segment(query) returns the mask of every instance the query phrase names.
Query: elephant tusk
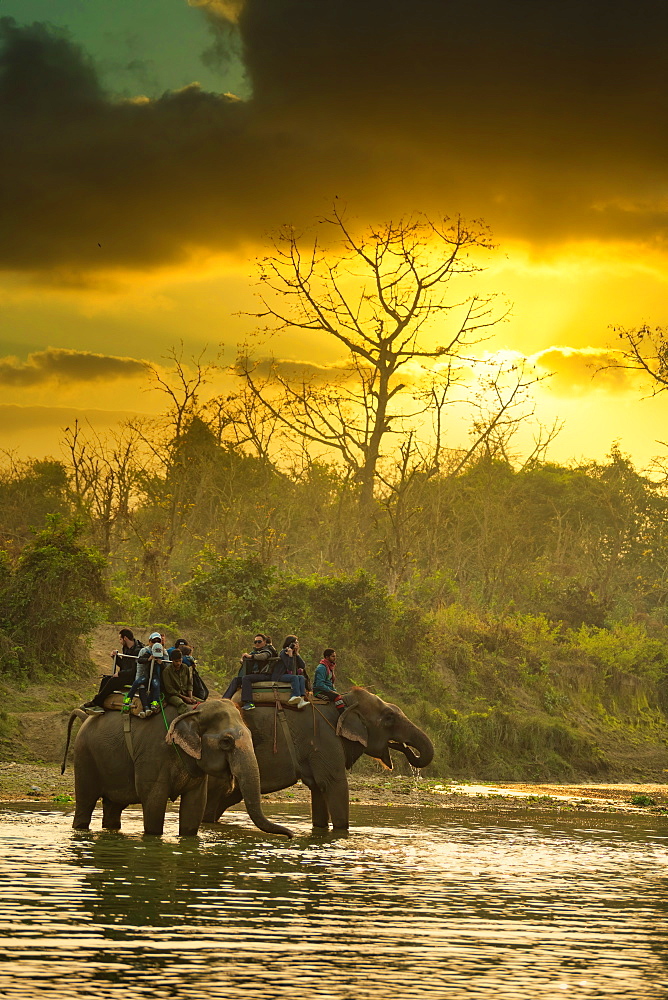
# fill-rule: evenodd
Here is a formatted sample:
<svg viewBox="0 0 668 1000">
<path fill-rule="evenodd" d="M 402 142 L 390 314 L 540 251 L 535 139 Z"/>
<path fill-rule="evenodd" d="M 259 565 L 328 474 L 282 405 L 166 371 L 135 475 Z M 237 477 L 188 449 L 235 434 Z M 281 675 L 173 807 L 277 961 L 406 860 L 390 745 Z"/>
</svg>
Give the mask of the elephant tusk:
<svg viewBox="0 0 668 1000">
<path fill-rule="evenodd" d="M 424 765 L 421 762 L 422 759 L 417 748 L 413 748 L 406 744 L 395 741 L 388 741 L 388 748 L 399 751 L 404 754 L 408 762 L 411 766 L 419 768 Z"/>
</svg>

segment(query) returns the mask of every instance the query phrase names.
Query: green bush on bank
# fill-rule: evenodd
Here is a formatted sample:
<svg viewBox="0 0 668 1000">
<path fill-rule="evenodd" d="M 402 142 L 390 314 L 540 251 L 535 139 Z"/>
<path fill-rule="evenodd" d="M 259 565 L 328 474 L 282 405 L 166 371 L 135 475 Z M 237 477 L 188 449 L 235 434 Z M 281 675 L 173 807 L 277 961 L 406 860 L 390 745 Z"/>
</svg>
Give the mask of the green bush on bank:
<svg viewBox="0 0 668 1000">
<path fill-rule="evenodd" d="M 104 573 L 105 561 L 99 552 L 82 541 L 82 524 L 76 520 L 68 520 L 57 513 L 46 516 L 46 526 L 25 546 L 14 566 L 5 558 L 0 595 L 0 660 L 3 672 L 12 675 L 36 676 L 41 670 L 49 673 L 70 671 L 81 662 L 80 650 L 82 639 L 106 617 Z"/>
<path fill-rule="evenodd" d="M 408 593 L 393 596 L 377 578 L 364 571 L 336 576 L 298 575 L 260 566 L 254 557 L 222 558 L 206 551 L 188 580 L 165 597 L 162 608 L 153 610 L 153 618 L 173 621 L 203 637 L 198 654 L 222 686 L 238 668 L 238 659 L 256 631 L 269 632 L 277 646 L 290 631 L 300 635 L 303 654 L 312 671 L 326 645 L 338 648 L 340 687 L 362 684 L 402 708 L 432 736 L 437 752 L 433 773 L 501 779 L 571 778 L 605 773 L 608 764 L 598 745 L 597 732 L 615 732 L 617 740 L 624 725 L 636 734 L 640 725 L 653 732 L 664 723 L 662 689 L 668 676 L 663 626 L 639 622 L 567 627 L 544 614 L 484 611 L 460 602 L 430 604 L 413 601 Z"/>
</svg>

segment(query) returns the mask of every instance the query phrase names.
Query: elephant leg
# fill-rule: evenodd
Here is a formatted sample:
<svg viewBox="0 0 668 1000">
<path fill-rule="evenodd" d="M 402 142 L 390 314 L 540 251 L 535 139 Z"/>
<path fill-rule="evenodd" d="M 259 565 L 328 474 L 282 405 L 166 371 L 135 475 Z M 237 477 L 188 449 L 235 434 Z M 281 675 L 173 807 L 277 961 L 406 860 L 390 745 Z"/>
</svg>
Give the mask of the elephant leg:
<svg viewBox="0 0 668 1000">
<path fill-rule="evenodd" d="M 321 790 L 314 785 L 311 789 L 312 824 L 314 828 L 325 829 L 329 829 L 329 810 L 325 796 Z"/>
<path fill-rule="evenodd" d="M 112 801 L 103 797 L 103 805 L 102 828 L 108 830 L 121 830 L 121 815 L 124 805 Z"/>
<path fill-rule="evenodd" d="M 169 796 L 167 789 L 163 789 L 158 785 L 153 788 L 142 800 L 142 805 L 144 825 L 144 833 L 161 836 L 163 832 L 165 815 Z"/>
<path fill-rule="evenodd" d="M 203 819 L 207 794 L 207 780 L 203 779 L 195 787 L 182 792 L 180 797 L 179 816 L 179 836 L 196 836 Z"/>
<path fill-rule="evenodd" d="M 325 794 L 326 804 L 330 814 L 333 828 L 336 830 L 348 830 L 349 826 L 349 790 L 346 776 L 344 775 L 329 785 Z"/>
<path fill-rule="evenodd" d="M 84 775 L 84 767 L 75 767 L 75 812 L 73 820 L 73 829 L 86 830 L 90 828 L 91 817 L 100 794 L 97 782 L 97 775 L 87 771 Z"/>
</svg>

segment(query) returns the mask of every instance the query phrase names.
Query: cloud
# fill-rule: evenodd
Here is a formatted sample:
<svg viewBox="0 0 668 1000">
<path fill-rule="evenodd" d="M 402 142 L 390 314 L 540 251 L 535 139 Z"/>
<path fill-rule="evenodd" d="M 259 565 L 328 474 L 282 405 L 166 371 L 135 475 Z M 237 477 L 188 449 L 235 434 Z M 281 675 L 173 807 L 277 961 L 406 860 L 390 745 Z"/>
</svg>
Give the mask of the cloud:
<svg viewBox="0 0 668 1000">
<path fill-rule="evenodd" d="M 16 434 L 20 432 L 44 429 L 61 430 L 76 421 L 89 424 L 97 428 L 112 428 L 138 415 L 132 411 L 88 409 L 69 407 L 27 406 L 8 404 L 0 404 L 0 434 Z"/>
<path fill-rule="evenodd" d="M 52 380 L 63 382 L 84 382 L 125 378 L 145 377 L 147 368 L 145 363 L 132 358 L 112 356 L 83 351 L 49 348 L 47 350 L 30 353 L 25 363 L 14 357 L 0 358 L 0 385 L 7 387 L 28 387 L 40 385 Z"/>
<path fill-rule="evenodd" d="M 539 243 L 586 238 L 645 241 L 664 247 L 668 234 L 668 212 L 664 196 L 668 133 L 656 125 L 668 117 L 664 69 L 668 52 L 668 5 L 658 0 L 427 0 L 325 0 L 309 4 L 286 0 L 209 1 L 192 11 L 221 29 L 209 58 L 223 58 L 224 26 L 235 20 L 253 97 L 244 103 L 191 86 L 153 100 L 118 102 L 107 97 L 85 52 L 63 34 L 41 24 L 21 27 L 9 18 L 0 19 L 0 126 L 4 140 L 0 169 L 0 268 L 30 272 L 67 270 L 68 274 L 188 262 L 195 254 L 233 252 L 262 240 L 265 232 L 286 221 L 300 225 L 325 211 L 335 195 L 371 220 L 420 209 L 486 217 L 501 238 L 512 236 Z"/>
<path fill-rule="evenodd" d="M 270 377 L 273 373 L 277 373 L 282 377 L 291 382 L 297 382 L 304 381 L 314 385 L 340 384 L 356 377 L 348 363 L 324 365 L 306 361 L 289 359 L 279 359 L 267 356 L 249 360 L 239 359 L 234 367 L 239 374 L 247 367 L 254 372 L 255 377 L 260 379 Z"/>
<path fill-rule="evenodd" d="M 530 356 L 529 361 L 554 376 L 545 386 L 549 389 L 564 396 L 582 395 L 598 389 L 611 393 L 638 392 L 638 375 L 622 366 L 622 353 L 611 349 L 587 347 L 583 348 L 558 347 L 554 346 Z"/>
</svg>

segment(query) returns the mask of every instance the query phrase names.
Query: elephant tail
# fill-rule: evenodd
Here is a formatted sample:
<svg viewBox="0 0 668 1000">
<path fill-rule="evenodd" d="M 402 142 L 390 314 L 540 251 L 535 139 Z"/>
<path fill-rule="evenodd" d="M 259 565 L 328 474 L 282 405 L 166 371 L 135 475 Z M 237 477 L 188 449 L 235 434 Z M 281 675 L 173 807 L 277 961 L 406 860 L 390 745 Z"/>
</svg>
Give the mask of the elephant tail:
<svg viewBox="0 0 668 1000">
<path fill-rule="evenodd" d="M 83 722 L 87 717 L 86 713 L 80 709 L 76 709 L 71 712 L 68 724 L 67 733 L 67 737 L 61 769 L 61 774 L 64 774 L 66 768 L 67 758 L 71 736 L 71 732 L 74 721 L 78 718 Z"/>
</svg>

